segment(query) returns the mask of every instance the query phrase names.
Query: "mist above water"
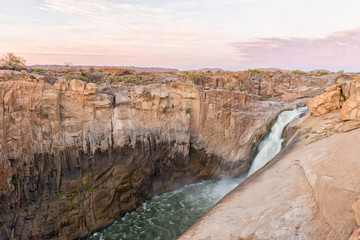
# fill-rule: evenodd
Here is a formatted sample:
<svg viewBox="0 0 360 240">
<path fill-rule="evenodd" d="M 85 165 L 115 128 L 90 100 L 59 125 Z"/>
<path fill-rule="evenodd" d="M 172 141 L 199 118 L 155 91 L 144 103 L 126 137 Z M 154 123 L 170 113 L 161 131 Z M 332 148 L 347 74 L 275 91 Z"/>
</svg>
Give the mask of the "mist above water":
<svg viewBox="0 0 360 240">
<path fill-rule="evenodd" d="M 260 142 L 257 155 L 254 159 L 251 167 L 248 173 L 241 178 L 234 179 L 226 178 L 219 180 L 212 180 L 188 185 L 178 189 L 155 197 L 145 202 L 133 212 L 127 214 L 121 219 L 102 231 L 94 234 L 88 239 L 97 240 L 170 240 L 176 239 L 182 234 L 221 199 L 243 181 L 247 177 L 267 163 L 281 150 L 283 139 L 281 138 L 284 127 L 288 124 L 296 119 L 303 113 L 307 111 L 306 107 L 280 113 L 276 122 L 271 129 L 271 132 Z"/>
</svg>

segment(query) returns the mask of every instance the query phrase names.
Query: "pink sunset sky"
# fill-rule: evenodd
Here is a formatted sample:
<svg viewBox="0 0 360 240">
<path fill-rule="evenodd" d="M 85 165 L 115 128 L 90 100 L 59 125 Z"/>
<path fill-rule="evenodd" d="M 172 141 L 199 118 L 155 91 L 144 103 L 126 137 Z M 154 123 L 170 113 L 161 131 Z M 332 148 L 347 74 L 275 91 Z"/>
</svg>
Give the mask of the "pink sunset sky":
<svg viewBox="0 0 360 240">
<path fill-rule="evenodd" d="M 218 67 L 228 70 L 242 70 L 251 68 L 276 67 L 286 69 L 300 69 L 304 70 L 321 69 L 353 71 L 360 72 L 360 2 L 356 0 L 301 0 L 226 0 L 220 1 L 206 0 L 155 0 L 151 1 L 137 0 L 130 1 L 110 0 L 14 0 L 1 2 L 0 16 L 0 55 L 12 52 L 27 59 L 27 64 L 64 64 L 65 60 L 77 65 L 95 65 L 165 67 L 177 68 L 181 70 L 211 67 Z"/>
</svg>

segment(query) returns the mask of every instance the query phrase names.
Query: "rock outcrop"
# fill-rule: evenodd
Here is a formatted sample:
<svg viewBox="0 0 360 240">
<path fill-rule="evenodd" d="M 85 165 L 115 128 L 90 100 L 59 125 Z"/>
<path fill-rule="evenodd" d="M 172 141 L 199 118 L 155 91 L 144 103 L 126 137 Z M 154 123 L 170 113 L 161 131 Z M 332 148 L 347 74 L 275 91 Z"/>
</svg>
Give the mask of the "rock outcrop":
<svg viewBox="0 0 360 240">
<path fill-rule="evenodd" d="M 360 200 L 358 200 L 352 207 L 353 211 L 354 210 L 356 221 L 359 227 L 360 225 Z M 357 229 L 350 237 L 348 240 L 359 240 L 360 238 L 360 229 Z"/>
<path fill-rule="evenodd" d="M 326 92 L 308 101 L 308 109 L 311 115 L 314 116 L 320 116 L 330 112 L 337 109 L 341 108 L 344 100 L 341 90 L 340 86 L 336 85 L 335 85 L 324 90 Z"/>
</svg>

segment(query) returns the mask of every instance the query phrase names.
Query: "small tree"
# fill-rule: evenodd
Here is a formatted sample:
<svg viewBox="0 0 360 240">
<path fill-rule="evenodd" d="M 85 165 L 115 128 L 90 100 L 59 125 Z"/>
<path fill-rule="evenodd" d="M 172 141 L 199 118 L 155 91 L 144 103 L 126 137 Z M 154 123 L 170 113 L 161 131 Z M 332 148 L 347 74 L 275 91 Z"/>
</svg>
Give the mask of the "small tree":
<svg viewBox="0 0 360 240">
<path fill-rule="evenodd" d="M 16 55 L 12 53 L 8 53 L 4 55 L 3 58 L 0 59 L 0 63 L 4 65 L 16 68 L 24 68 L 26 65 L 26 60 L 24 58 L 16 56 Z"/>
</svg>

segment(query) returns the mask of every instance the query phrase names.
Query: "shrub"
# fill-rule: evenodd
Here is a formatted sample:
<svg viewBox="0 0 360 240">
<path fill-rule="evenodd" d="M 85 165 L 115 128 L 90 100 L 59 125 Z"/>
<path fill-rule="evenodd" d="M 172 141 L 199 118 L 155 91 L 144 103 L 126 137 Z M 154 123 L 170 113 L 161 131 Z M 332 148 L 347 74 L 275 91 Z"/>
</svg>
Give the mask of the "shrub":
<svg viewBox="0 0 360 240">
<path fill-rule="evenodd" d="M 248 69 L 247 72 L 249 72 L 253 75 L 258 75 L 262 73 L 262 71 L 255 69 Z"/>
<path fill-rule="evenodd" d="M 151 93 L 149 92 L 148 91 L 145 95 L 145 101 L 150 102 L 148 101 L 152 101 L 153 98 Z"/>
<path fill-rule="evenodd" d="M 4 57 L 0 59 L 0 62 L 1 64 L 16 68 L 24 68 L 26 65 L 26 60 L 24 58 L 16 56 L 15 54 L 11 53 L 7 53 L 7 54 L 3 56 Z"/>
<path fill-rule="evenodd" d="M 41 73 L 39 72 L 44 72 L 44 69 L 38 68 L 31 70 L 34 72 Z"/>
<path fill-rule="evenodd" d="M 80 76 L 79 80 L 80 79 L 82 81 L 87 81 L 87 78 L 84 76 Z"/>
<path fill-rule="evenodd" d="M 64 63 L 65 67 L 69 67 L 72 68 L 73 66 L 72 62 L 68 61 L 65 61 Z"/>
<path fill-rule="evenodd" d="M 70 74 L 67 74 L 66 77 L 67 80 L 70 80 L 74 78 L 74 76 Z"/>
<path fill-rule="evenodd" d="M 31 80 L 32 79 L 36 79 L 36 78 L 34 75 L 30 75 Z"/>
<path fill-rule="evenodd" d="M 84 71 L 84 69 L 80 68 L 79 71 L 81 73 L 85 72 Z"/>
<path fill-rule="evenodd" d="M 166 113 L 168 109 L 168 106 L 165 106 L 164 110 L 163 108 L 163 113 Z"/>
<path fill-rule="evenodd" d="M 330 73 L 326 71 L 320 71 L 322 72 L 317 72 L 321 75 L 326 75 Z"/>
<path fill-rule="evenodd" d="M 106 79 L 111 82 L 111 83 L 115 81 L 114 77 L 112 76 L 110 76 Z"/>
<path fill-rule="evenodd" d="M 187 108 L 186 111 L 187 114 L 190 114 L 191 113 L 191 109 L 189 108 Z"/>
<path fill-rule="evenodd" d="M 135 83 L 138 85 L 140 85 L 142 82 L 140 78 L 138 76 L 135 80 Z"/>
<path fill-rule="evenodd" d="M 341 70 L 336 73 L 338 74 L 344 74 L 344 70 Z"/>
<path fill-rule="evenodd" d="M 294 74 L 297 75 L 299 75 L 303 73 L 302 71 L 297 69 L 297 70 L 290 71 Z"/>
<path fill-rule="evenodd" d="M 192 72 L 188 74 L 188 79 L 194 82 L 194 83 L 198 83 L 199 79 L 200 81 L 200 77 L 196 72 Z"/>
<path fill-rule="evenodd" d="M 225 84 L 224 88 L 230 91 L 234 90 L 235 86 L 232 84 L 228 83 L 226 84 Z"/>
<path fill-rule="evenodd" d="M 124 78 L 123 81 L 125 81 L 127 83 L 132 83 L 133 81 L 133 79 L 131 78 Z"/>
<path fill-rule="evenodd" d="M 93 67 L 90 67 L 89 69 L 92 74 L 95 70 Z"/>
<path fill-rule="evenodd" d="M 96 72 L 103 72 L 103 70 L 101 69 L 97 69 Z"/>
</svg>

